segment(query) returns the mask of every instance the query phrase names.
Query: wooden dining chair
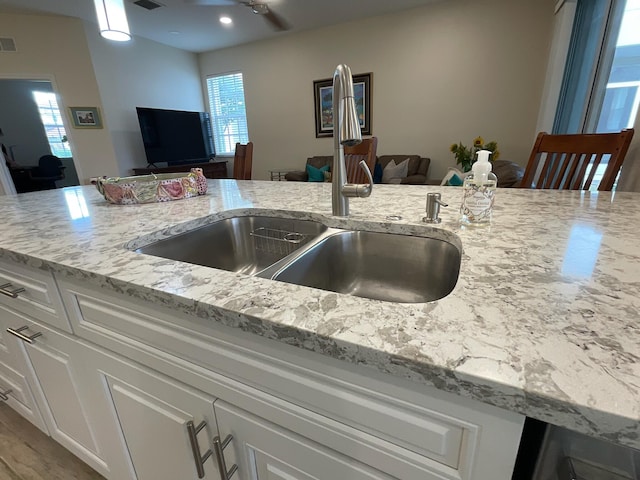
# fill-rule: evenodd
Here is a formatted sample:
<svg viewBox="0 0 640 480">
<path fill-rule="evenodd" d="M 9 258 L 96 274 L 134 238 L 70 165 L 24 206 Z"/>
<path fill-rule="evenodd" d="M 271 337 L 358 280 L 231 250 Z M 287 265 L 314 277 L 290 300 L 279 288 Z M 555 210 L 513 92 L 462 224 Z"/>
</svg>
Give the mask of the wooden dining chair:
<svg viewBox="0 0 640 480">
<path fill-rule="evenodd" d="M 236 145 L 234 158 L 233 175 L 234 179 L 239 180 L 251 180 L 252 172 L 252 165 L 253 143 L 249 142 L 245 145 L 236 142 Z"/>
<path fill-rule="evenodd" d="M 345 163 L 348 183 L 360 184 L 369 182 L 368 178 L 362 169 L 359 164 L 361 160 L 365 160 L 373 176 L 377 155 L 377 137 L 370 137 L 372 138 L 363 139 L 361 143 L 355 146 L 349 147 L 344 147 Z"/>
<path fill-rule="evenodd" d="M 574 134 L 551 135 L 544 132 L 539 133 L 533 148 L 520 187 L 526 188 L 573 190 L 589 190 L 599 165 L 606 163 L 603 177 L 598 186 L 598 191 L 611 191 L 617 176 L 621 168 L 634 133 L 634 129 L 625 129 L 618 133 Z"/>
</svg>

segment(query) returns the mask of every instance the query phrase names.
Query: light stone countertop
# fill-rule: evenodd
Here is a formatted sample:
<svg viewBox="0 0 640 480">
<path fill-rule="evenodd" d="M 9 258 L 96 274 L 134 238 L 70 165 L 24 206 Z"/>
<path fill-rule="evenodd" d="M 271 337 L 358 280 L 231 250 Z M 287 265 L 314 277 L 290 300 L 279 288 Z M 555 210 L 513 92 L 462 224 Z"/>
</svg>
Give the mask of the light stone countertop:
<svg viewBox="0 0 640 480">
<path fill-rule="evenodd" d="M 167 203 L 129 206 L 108 205 L 92 186 L 1 197 L 0 257 L 50 270 L 100 285 L 293 345 L 398 376 L 598 437 L 640 449 L 640 277 L 639 194 L 544 191 L 498 189 L 492 225 L 484 228 L 461 227 L 457 221 L 461 188 L 377 184 L 370 199 L 351 199 L 351 216 L 346 219 L 331 217 L 331 185 L 289 182 L 210 180 L 207 196 Z M 400 304 L 364 299 L 139 254 L 125 249 L 227 217 L 257 212 L 261 214 L 320 220 L 327 226 L 436 236 L 463 245 L 460 279 L 452 293 L 439 301 L 420 304 Z M 442 223 L 434 228 L 423 223 L 426 192 L 440 191 L 451 207 L 441 210 Z M 387 221 L 387 215 L 401 214 L 401 221 Z"/>
</svg>

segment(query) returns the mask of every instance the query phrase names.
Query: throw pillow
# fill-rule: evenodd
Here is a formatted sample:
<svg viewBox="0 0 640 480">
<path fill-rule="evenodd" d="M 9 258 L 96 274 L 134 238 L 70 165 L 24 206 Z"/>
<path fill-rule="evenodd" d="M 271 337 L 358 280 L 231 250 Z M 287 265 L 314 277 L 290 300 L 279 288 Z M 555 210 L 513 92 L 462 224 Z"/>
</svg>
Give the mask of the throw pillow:
<svg viewBox="0 0 640 480">
<path fill-rule="evenodd" d="M 308 175 L 308 182 L 324 182 L 325 178 L 323 173 L 329 171 L 329 165 L 324 166 L 319 169 L 307 164 L 306 167 L 306 171 Z"/>
<path fill-rule="evenodd" d="M 382 183 L 392 183 L 391 180 L 394 179 L 399 179 L 406 178 L 408 170 L 409 159 L 408 158 L 396 166 L 395 160 L 391 160 L 383 170 Z M 398 182 L 392 182 L 395 183 L 400 183 Z"/>
<path fill-rule="evenodd" d="M 448 187 L 449 186 L 459 186 L 463 185 L 463 181 L 455 172 L 447 182 Z"/>
</svg>

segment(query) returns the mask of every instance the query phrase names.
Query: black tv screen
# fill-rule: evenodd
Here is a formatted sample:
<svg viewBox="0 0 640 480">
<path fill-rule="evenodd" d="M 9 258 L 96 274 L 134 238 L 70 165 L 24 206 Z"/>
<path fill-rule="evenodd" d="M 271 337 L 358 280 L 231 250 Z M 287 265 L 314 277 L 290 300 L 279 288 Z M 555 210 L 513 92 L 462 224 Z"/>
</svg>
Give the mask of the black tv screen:
<svg viewBox="0 0 640 480">
<path fill-rule="evenodd" d="M 136 107 L 139 122 L 147 160 L 149 164 L 154 164 L 166 162 L 168 166 L 191 163 L 206 162 L 215 156 L 215 150 L 211 130 L 209 113 L 200 112 L 169 110 L 141 107 Z"/>
</svg>

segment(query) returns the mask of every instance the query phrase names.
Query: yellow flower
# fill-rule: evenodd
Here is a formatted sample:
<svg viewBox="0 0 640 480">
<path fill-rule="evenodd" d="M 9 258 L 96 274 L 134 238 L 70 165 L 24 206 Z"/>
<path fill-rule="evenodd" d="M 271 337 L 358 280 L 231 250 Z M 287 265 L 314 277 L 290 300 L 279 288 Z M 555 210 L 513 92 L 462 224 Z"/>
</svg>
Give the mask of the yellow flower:
<svg viewBox="0 0 640 480">
<path fill-rule="evenodd" d="M 455 144 L 451 144 L 450 149 L 451 152 L 454 153 L 456 152 L 457 148 L 457 144 L 453 143 Z"/>
<path fill-rule="evenodd" d="M 484 139 L 480 136 L 479 136 L 475 138 L 473 143 L 475 147 L 481 147 L 484 143 Z"/>
</svg>

